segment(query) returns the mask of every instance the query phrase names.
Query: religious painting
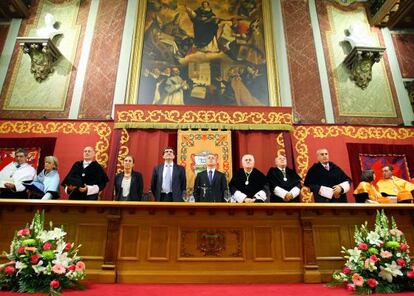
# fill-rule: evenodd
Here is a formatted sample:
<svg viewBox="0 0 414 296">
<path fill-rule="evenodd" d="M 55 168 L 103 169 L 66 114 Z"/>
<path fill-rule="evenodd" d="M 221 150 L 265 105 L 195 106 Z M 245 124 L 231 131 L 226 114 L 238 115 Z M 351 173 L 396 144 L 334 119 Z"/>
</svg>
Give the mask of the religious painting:
<svg viewBox="0 0 414 296">
<path fill-rule="evenodd" d="M 367 154 L 360 154 L 361 170 L 372 170 L 375 172 L 376 178 L 375 182 L 382 178 L 382 168 L 387 165 L 391 165 L 393 168 L 393 175 L 395 176 L 409 181 L 410 179 L 409 171 L 408 169 L 406 157 L 405 155 L 389 154 L 377 154 L 373 155 Z"/>
<path fill-rule="evenodd" d="M 279 91 L 271 26 L 270 0 L 222 0 L 200 1 L 174 0 L 140 0 L 128 90 L 128 104 L 185 105 L 280 106 Z"/>
</svg>

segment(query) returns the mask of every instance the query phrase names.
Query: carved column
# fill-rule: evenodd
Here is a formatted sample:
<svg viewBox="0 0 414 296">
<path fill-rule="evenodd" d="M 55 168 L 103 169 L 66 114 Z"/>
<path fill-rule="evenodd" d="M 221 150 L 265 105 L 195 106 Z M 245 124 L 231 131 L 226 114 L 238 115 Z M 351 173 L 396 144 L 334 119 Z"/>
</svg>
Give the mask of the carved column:
<svg viewBox="0 0 414 296">
<path fill-rule="evenodd" d="M 121 208 L 110 208 L 107 216 L 108 224 L 106 241 L 104 259 L 104 264 L 102 265 L 102 269 L 107 270 L 115 270 L 118 251 L 119 239 L 120 230 L 121 212 Z"/>
<path fill-rule="evenodd" d="M 318 264 L 317 264 L 315 248 L 313 228 L 313 219 L 312 215 L 310 211 L 302 211 L 300 216 L 302 227 L 303 240 L 304 276 L 304 283 L 321 283 L 321 275 Z"/>
</svg>

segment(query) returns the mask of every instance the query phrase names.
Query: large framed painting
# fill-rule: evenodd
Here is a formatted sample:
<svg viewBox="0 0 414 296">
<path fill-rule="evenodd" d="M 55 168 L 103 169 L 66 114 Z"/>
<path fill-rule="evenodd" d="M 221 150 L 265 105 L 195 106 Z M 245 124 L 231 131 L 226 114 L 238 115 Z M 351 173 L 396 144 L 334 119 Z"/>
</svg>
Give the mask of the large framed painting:
<svg viewBox="0 0 414 296">
<path fill-rule="evenodd" d="M 130 104 L 183 105 L 280 106 L 280 101 L 276 62 L 271 23 L 271 0 L 222 0 L 200 1 L 176 0 L 140 0 L 138 7 L 138 13 L 129 78 L 127 99 Z"/>
</svg>

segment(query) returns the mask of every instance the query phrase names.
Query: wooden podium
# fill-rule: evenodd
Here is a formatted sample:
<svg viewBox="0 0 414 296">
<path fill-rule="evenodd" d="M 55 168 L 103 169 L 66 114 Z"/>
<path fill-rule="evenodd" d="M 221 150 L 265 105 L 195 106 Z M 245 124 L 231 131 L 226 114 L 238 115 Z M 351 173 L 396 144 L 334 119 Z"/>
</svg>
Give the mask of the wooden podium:
<svg viewBox="0 0 414 296">
<path fill-rule="evenodd" d="M 87 264 L 87 279 L 100 282 L 145 283 L 257 283 L 300 282 L 313 283 L 330 281 L 332 272 L 342 267 L 341 246 L 354 247 L 353 238 L 354 225 L 366 222 L 373 226 L 377 209 L 385 208 L 388 215 L 394 216 L 400 229 L 405 233 L 409 243 L 413 244 L 413 230 L 414 205 L 384 205 L 346 204 L 336 205 L 314 204 L 231 204 L 128 202 L 103 202 L 18 200 L 2 199 L 0 203 L 0 251 L 8 250 L 15 231 L 22 228 L 30 221 L 35 211 L 45 209 L 47 221 L 52 220 L 56 226 L 63 225 L 69 241 L 82 245 L 80 254 Z"/>
</svg>

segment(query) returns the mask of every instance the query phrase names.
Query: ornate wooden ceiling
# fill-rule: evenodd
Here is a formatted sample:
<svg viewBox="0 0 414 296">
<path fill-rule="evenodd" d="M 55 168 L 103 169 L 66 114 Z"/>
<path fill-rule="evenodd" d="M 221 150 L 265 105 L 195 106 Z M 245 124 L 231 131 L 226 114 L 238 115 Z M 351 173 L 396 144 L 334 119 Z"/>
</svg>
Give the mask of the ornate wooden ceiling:
<svg viewBox="0 0 414 296">
<path fill-rule="evenodd" d="M 391 29 L 414 29 L 414 0 L 372 0 L 367 2 L 367 10 L 370 22 L 372 26 L 377 26 L 388 27 Z"/>
</svg>

